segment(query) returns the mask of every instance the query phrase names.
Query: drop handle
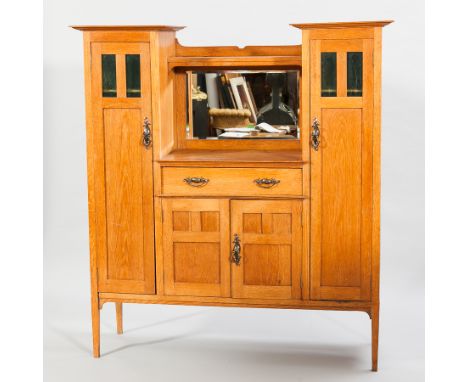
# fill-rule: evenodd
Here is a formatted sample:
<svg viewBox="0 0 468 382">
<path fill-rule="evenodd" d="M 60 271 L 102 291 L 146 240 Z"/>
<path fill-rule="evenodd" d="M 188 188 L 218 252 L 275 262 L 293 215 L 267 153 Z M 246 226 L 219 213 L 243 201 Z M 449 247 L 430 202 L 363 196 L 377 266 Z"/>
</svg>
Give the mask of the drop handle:
<svg viewBox="0 0 468 382">
<path fill-rule="evenodd" d="M 146 117 L 145 116 L 143 128 L 144 127 L 143 131 L 142 142 L 145 147 L 148 148 L 151 146 L 152 142 L 151 133 L 151 128 L 150 130 L 151 123 L 150 123 L 148 118 Z"/>
<path fill-rule="evenodd" d="M 238 266 L 240 265 L 241 258 L 240 253 L 241 252 L 240 239 L 238 235 L 239 234 L 234 234 L 234 239 L 233 243 L 234 245 L 231 254 L 231 262 Z"/>
<path fill-rule="evenodd" d="M 263 178 L 259 179 L 255 179 L 254 181 L 256 184 L 256 185 L 262 188 L 271 188 L 275 186 L 280 183 L 280 180 L 278 180 L 274 178 Z"/>
<path fill-rule="evenodd" d="M 312 127 L 312 131 L 311 135 L 312 141 L 312 146 L 315 151 L 318 151 L 320 143 L 320 125 L 317 118 L 315 116 L 313 122 Z"/>
<path fill-rule="evenodd" d="M 210 180 L 202 177 L 186 177 L 188 178 L 184 178 L 184 182 L 189 185 L 193 187 L 202 187 L 206 185 L 209 181 Z"/>
</svg>

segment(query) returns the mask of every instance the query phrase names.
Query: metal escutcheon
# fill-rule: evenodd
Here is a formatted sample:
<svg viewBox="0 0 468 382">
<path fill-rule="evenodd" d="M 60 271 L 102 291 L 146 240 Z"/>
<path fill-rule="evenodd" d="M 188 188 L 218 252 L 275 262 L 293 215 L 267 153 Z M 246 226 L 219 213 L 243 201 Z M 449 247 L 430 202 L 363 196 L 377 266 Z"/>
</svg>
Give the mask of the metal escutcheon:
<svg viewBox="0 0 468 382">
<path fill-rule="evenodd" d="M 320 143 L 320 125 L 317 118 L 315 117 L 313 121 L 312 128 L 311 139 L 312 137 L 312 146 L 315 151 L 318 151 Z"/>
<path fill-rule="evenodd" d="M 143 145 L 147 148 L 149 148 L 150 147 L 152 142 L 150 126 L 151 124 L 148 119 L 149 118 L 145 117 L 144 122 L 144 127 L 142 141 Z"/>
<path fill-rule="evenodd" d="M 238 235 L 239 234 L 234 234 L 234 238 L 233 245 L 234 243 L 233 249 L 231 255 L 231 262 L 236 264 L 238 267 L 240 264 L 241 259 L 240 252 L 241 252 L 240 239 Z"/>
</svg>

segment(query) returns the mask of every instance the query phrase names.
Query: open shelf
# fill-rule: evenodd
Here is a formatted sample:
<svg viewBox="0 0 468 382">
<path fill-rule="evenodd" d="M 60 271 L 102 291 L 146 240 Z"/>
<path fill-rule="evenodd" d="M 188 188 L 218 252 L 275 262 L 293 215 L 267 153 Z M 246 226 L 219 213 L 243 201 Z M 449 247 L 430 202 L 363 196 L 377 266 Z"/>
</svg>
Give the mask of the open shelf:
<svg viewBox="0 0 468 382">
<path fill-rule="evenodd" d="M 247 167 L 255 167 L 262 166 L 267 167 L 274 166 L 298 168 L 302 167 L 303 162 L 300 150 L 274 150 L 270 151 L 262 150 L 176 150 L 162 157 L 158 162 L 164 166 L 176 166 L 180 165 L 185 166 L 197 166 L 208 165 L 216 167 L 234 167 L 240 165 Z"/>
</svg>

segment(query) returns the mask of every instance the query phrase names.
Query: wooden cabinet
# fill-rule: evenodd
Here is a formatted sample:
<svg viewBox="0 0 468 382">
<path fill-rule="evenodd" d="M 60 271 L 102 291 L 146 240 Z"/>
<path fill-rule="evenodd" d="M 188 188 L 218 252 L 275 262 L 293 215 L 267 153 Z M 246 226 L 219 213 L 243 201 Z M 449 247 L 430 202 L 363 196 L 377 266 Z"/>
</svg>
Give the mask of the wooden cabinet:
<svg viewBox="0 0 468 382">
<path fill-rule="evenodd" d="M 373 83 L 373 39 L 348 39 L 349 31 L 345 30 L 329 39 L 317 38 L 312 34 L 309 41 L 311 56 L 310 60 L 311 80 L 310 115 L 312 128 L 320 132 L 318 146 L 311 148 L 311 175 L 312 183 L 316 180 L 320 187 L 311 187 L 311 298 L 321 300 L 370 300 L 370 288 L 372 241 L 372 205 L 373 147 L 372 143 L 374 90 Z"/>
<path fill-rule="evenodd" d="M 91 234 L 97 257 L 99 290 L 103 292 L 136 293 L 155 293 L 154 250 L 153 181 L 152 175 L 153 151 L 141 144 L 142 128 L 145 118 L 151 119 L 151 99 L 149 49 L 149 43 L 104 43 L 98 42 L 92 44 L 91 54 L 93 58 L 91 64 L 90 102 L 89 119 L 93 127 L 92 131 L 88 131 L 88 142 L 92 142 L 89 155 L 93 157 L 91 170 L 94 175 L 89 184 L 94 184 L 94 202 L 89 209 L 94 209 L 95 229 Z M 130 88 L 127 80 L 130 76 L 128 62 L 128 57 L 139 57 L 138 69 L 141 85 L 135 89 Z M 130 93 L 131 89 L 140 93 Z"/>
<path fill-rule="evenodd" d="M 100 308 L 104 303 L 115 302 L 118 332 L 122 333 L 122 303 L 176 304 L 363 311 L 372 319 L 372 370 L 377 370 L 379 317 L 380 225 L 380 146 L 381 28 L 391 22 L 366 22 L 293 25 L 302 30 L 302 44 L 290 46 L 224 47 L 184 47 L 174 37 L 179 27 L 161 26 L 82 26 L 84 41 L 93 341 L 93 355 L 100 355 Z M 267 133 L 248 126 L 262 121 L 271 124 Z"/>
<path fill-rule="evenodd" d="M 249 200 L 170 198 L 162 200 L 163 220 L 164 289 L 165 295 L 194 296 L 207 296 L 263 299 L 301 299 L 302 229 L 301 221 L 302 203 L 297 200 Z M 239 246 L 239 262 L 233 261 L 231 250 L 235 242 Z"/>
</svg>

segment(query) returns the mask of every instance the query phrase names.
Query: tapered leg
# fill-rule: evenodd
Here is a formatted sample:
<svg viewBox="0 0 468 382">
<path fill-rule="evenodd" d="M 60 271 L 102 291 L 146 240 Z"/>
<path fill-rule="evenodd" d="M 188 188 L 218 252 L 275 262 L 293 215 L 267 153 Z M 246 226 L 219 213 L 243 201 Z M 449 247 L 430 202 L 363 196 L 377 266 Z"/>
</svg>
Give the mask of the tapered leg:
<svg viewBox="0 0 468 382">
<path fill-rule="evenodd" d="M 377 371 L 378 369 L 378 355 L 379 333 L 379 305 L 374 305 L 372 313 L 372 371 Z"/>
<path fill-rule="evenodd" d="M 116 312 L 117 329 L 117 333 L 122 335 L 123 331 L 122 310 L 122 303 L 120 302 L 115 302 Z"/>
<path fill-rule="evenodd" d="M 93 345 L 93 356 L 97 358 L 100 357 L 100 308 L 98 299 L 97 295 L 92 297 L 92 323 Z"/>
</svg>

